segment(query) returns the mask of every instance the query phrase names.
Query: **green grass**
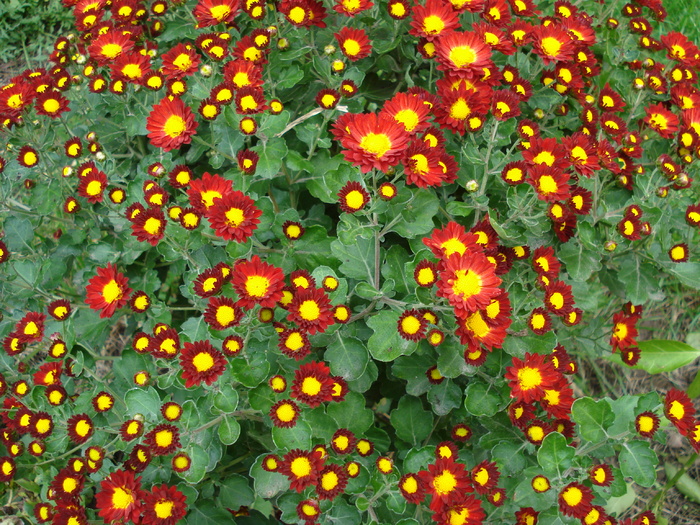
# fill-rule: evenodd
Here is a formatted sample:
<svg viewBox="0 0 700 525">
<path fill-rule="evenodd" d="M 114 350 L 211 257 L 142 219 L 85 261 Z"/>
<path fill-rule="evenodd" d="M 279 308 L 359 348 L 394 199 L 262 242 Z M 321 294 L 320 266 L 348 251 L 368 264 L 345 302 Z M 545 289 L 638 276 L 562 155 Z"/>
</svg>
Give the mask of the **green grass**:
<svg viewBox="0 0 700 525">
<path fill-rule="evenodd" d="M 665 0 L 664 5 L 668 12 L 668 16 L 661 26 L 662 33 L 667 33 L 671 31 L 680 31 L 697 44 L 700 43 L 700 4 L 695 0 Z"/>
</svg>

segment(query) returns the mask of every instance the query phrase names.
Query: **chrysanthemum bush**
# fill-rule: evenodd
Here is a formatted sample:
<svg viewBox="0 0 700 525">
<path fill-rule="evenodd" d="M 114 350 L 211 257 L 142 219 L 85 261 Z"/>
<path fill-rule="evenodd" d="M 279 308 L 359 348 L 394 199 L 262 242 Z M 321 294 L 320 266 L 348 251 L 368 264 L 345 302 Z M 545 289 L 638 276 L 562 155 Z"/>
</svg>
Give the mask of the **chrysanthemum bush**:
<svg viewBox="0 0 700 525">
<path fill-rule="evenodd" d="M 679 391 L 592 399 L 577 373 L 584 362 L 603 357 L 656 374 L 693 361 L 699 351 L 677 341 L 637 341 L 645 307 L 664 299 L 664 284 L 677 281 L 700 290 L 700 199 L 694 179 L 700 148 L 700 51 L 685 35 L 665 29 L 661 0 L 588 2 L 516 0 L 339 1 L 283 0 L 275 5 L 256 0 L 62 0 L 75 17 L 75 31 L 57 40 L 47 69 L 27 71 L 0 89 L 3 149 L 0 164 L 2 308 L 0 493 L 4 510 L 29 523 L 260 523 L 390 524 L 655 524 L 662 519 L 659 507 L 624 513 L 632 503 L 633 485 L 656 486 L 655 446 L 674 427 L 700 450 L 700 426 L 689 394 Z"/>
</svg>

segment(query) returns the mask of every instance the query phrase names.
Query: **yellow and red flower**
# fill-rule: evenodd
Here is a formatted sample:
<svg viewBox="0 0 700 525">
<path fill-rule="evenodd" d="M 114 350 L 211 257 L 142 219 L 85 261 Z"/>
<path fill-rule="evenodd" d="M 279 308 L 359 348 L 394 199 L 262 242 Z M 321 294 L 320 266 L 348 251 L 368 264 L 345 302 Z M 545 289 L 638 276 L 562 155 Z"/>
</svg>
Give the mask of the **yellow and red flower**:
<svg viewBox="0 0 700 525">
<path fill-rule="evenodd" d="M 252 199 L 239 191 L 233 190 L 214 202 L 212 206 L 207 209 L 206 216 L 216 235 L 228 241 L 245 242 L 253 233 L 260 221 L 258 217 L 262 216 L 262 211 L 256 207 Z"/>
<path fill-rule="evenodd" d="M 321 289 L 310 287 L 308 288 L 295 290 L 293 301 L 287 307 L 289 313 L 287 319 L 312 335 L 318 332 L 324 332 L 328 326 L 334 323 L 331 304 L 325 292 Z"/>
<path fill-rule="evenodd" d="M 84 443 L 93 435 L 95 428 L 93 422 L 87 414 L 76 414 L 69 418 L 66 424 L 69 438 L 74 442 L 80 444 Z"/>
<path fill-rule="evenodd" d="M 430 464 L 427 470 L 419 472 L 418 475 L 426 489 L 426 493 L 432 495 L 432 499 L 430 505 L 430 509 L 437 513 L 443 511 L 465 499 L 465 492 L 471 491 L 471 485 L 469 481 L 469 475 L 463 464 L 450 459 L 441 458 L 436 460 L 434 464 Z"/>
<path fill-rule="evenodd" d="M 284 329 L 279 335 L 278 347 L 283 354 L 298 361 L 307 356 L 311 350 L 311 345 L 308 336 L 304 330 L 298 329 Z"/>
<path fill-rule="evenodd" d="M 650 128 L 654 130 L 663 138 L 673 138 L 674 134 L 678 131 L 680 120 L 676 115 L 659 103 L 645 107 L 646 115 L 643 120 Z"/>
<path fill-rule="evenodd" d="M 239 8 L 239 0 L 199 0 L 193 11 L 193 14 L 197 21 L 197 27 L 202 28 L 216 25 L 220 23 L 232 23 Z"/>
<path fill-rule="evenodd" d="M 370 202 L 370 195 L 359 182 L 354 181 L 350 181 L 342 187 L 338 194 L 338 199 L 341 210 L 346 213 L 354 213 L 363 209 Z"/>
<path fill-rule="evenodd" d="M 643 437 L 652 438 L 659 427 L 660 421 L 659 417 L 654 413 L 649 411 L 645 411 L 636 416 L 635 421 L 635 427 L 638 433 Z"/>
<path fill-rule="evenodd" d="M 440 273 L 437 296 L 446 297 L 455 310 L 456 314 L 460 317 L 465 317 L 479 309 L 487 307 L 493 298 L 502 293 L 498 287 L 501 283 L 501 279 L 495 274 L 495 267 L 484 257 L 477 254 L 452 254 L 445 261 L 444 268 Z"/>
<path fill-rule="evenodd" d="M 559 509 L 563 515 L 581 519 L 585 517 L 590 511 L 592 507 L 593 494 L 590 488 L 576 482 L 572 482 L 565 486 L 560 492 L 558 497 Z"/>
<path fill-rule="evenodd" d="M 152 430 L 145 435 L 144 440 L 144 444 L 148 446 L 151 453 L 155 456 L 167 455 L 173 452 L 180 447 L 180 434 L 178 428 L 172 425 L 166 424 L 159 424 Z"/>
<path fill-rule="evenodd" d="M 481 501 L 476 498 L 472 495 L 466 495 L 458 502 L 453 504 L 446 508 L 441 512 L 436 512 L 432 517 L 437 523 L 463 525 L 481 525 L 486 515 L 481 506 Z"/>
<path fill-rule="evenodd" d="M 97 275 L 91 278 L 86 289 L 86 303 L 94 310 L 101 310 L 100 314 L 100 318 L 111 317 L 117 309 L 122 307 L 127 303 L 129 296 L 132 291 L 128 286 L 128 279 L 121 273 L 109 262 L 106 268 L 97 267 Z"/>
<path fill-rule="evenodd" d="M 324 363 L 314 361 L 301 365 L 295 372 L 295 376 L 291 388 L 291 396 L 313 408 L 317 407 L 322 403 L 331 400 L 332 392 L 334 381 L 330 374 L 330 369 Z"/>
<path fill-rule="evenodd" d="M 295 426 L 300 413 L 299 406 L 291 399 L 277 401 L 270 409 L 269 415 L 275 427 L 284 428 L 291 428 Z"/>
<path fill-rule="evenodd" d="M 475 131 L 483 127 L 484 118 L 489 108 L 490 89 L 482 89 L 478 91 L 466 88 L 461 82 L 458 88 L 448 91 L 444 91 L 438 104 L 434 109 L 435 118 L 443 129 L 449 129 L 462 135 L 467 131 Z"/>
<path fill-rule="evenodd" d="M 138 521 L 141 513 L 142 497 L 140 478 L 136 478 L 132 471 L 118 470 L 109 474 L 105 479 L 100 482 L 100 489 L 95 496 L 98 513 L 106 522 L 123 521 Z"/>
<path fill-rule="evenodd" d="M 366 32 L 362 29 L 353 29 L 345 25 L 340 31 L 334 34 L 342 52 L 347 58 L 353 62 L 369 56 L 372 50 L 371 43 Z"/>
<path fill-rule="evenodd" d="M 482 78 L 485 68 L 494 67 L 491 58 L 491 48 L 485 43 L 476 32 L 465 32 L 453 31 L 444 35 L 435 41 L 435 47 L 436 57 L 439 64 L 438 69 L 460 78 L 475 79 Z"/>
<path fill-rule="evenodd" d="M 284 455 L 280 463 L 278 471 L 289 479 L 290 483 L 290 488 L 298 492 L 302 492 L 306 487 L 317 484 L 319 472 L 323 469 L 324 459 L 318 451 L 308 452 L 298 449 L 294 449 Z"/>
<path fill-rule="evenodd" d="M 333 7 L 334 11 L 349 17 L 353 17 L 360 12 L 367 10 L 374 6 L 374 3 L 370 0 L 337 0 Z"/>
<path fill-rule="evenodd" d="M 39 156 L 37 150 L 32 147 L 28 145 L 24 145 L 20 150 L 17 157 L 17 161 L 23 166 L 29 168 L 36 166 L 39 162 Z"/>
<path fill-rule="evenodd" d="M 695 409 L 692 401 L 686 393 L 680 390 L 673 388 L 666 395 L 664 399 L 664 413 L 666 417 L 679 431 L 685 435 L 689 432 L 695 424 Z"/>
<path fill-rule="evenodd" d="M 385 102 L 379 114 L 379 117 L 388 117 L 392 118 L 405 127 L 406 132 L 413 134 L 420 132 L 426 129 L 429 125 L 430 108 L 420 97 L 414 94 L 399 92 L 389 100 Z"/>
<path fill-rule="evenodd" d="M 555 62 L 572 61 L 576 48 L 572 39 L 568 32 L 556 24 L 535 26 L 532 32 L 533 44 L 533 52 L 542 58 L 545 65 Z"/>
<path fill-rule="evenodd" d="M 390 167 L 398 164 L 408 143 L 409 135 L 405 130 L 404 126 L 393 119 L 382 118 L 373 113 L 367 114 L 349 114 L 345 123 L 347 132 L 340 140 L 343 147 L 343 154 L 346 160 L 359 167 L 364 174 L 374 168 L 384 172 Z"/>
<path fill-rule="evenodd" d="M 319 499 L 325 499 L 332 500 L 344 491 L 348 481 L 348 476 L 346 471 L 338 465 L 332 464 L 328 464 L 318 473 L 318 480 L 316 484 L 316 492 Z"/>
<path fill-rule="evenodd" d="M 187 512 L 186 499 L 185 495 L 174 486 L 168 486 L 164 483 L 160 487 L 155 486 L 148 492 L 143 492 L 143 515 L 140 522 L 143 525 L 174 525 L 184 518 Z"/>
<path fill-rule="evenodd" d="M 35 99 L 35 106 L 38 114 L 49 116 L 51 118 L 55 118 L 60 117 L 62 113 L 69 111 L 69 100 L 56 91 L 48 91 L 48 90 L 38 95 Z"/>
<path fill-rule="evenodd" d="M 243 310 L 231 299 L 227 297 L 211 297 L 207 307 L 204 312 L 204 320 L 215 330 L 225 330 L 239 324 L 243 317 Z"/>
<path fill-rule="evenodd" d="M 240 260 L 234 265 L 231 283 L 239 297 L 237 304 L 243 308 L 252 309 L 256 304 L 272 309 L 281 298 L 284 285 L 284 274 L 280 268 L 262 261 L 256 254 L 250 261 Z"/>
<path fill-rule="evenodd" d="M 526 403 L 530 403 L 543 398 L 546 389 L 555 385 L 560 375 L 554 368 L 550 361 L 546 361 L 546 355 L 526 353 L 523 361 L 514 356 L 512 359 L 513 367 L 507 367 L 504 377 L 508 380 L 511 391 L 511 397 Z"/>
<path fill-rule="evenodd" d="M 157 207 L 151 207 L 136 215 L 131 221 L 132 235 L 136 237 L 140 242 L 147 242 L 153 246 L 156 246 L 160 240 L 164 237 L 165 229 L 167 222 L 163 211 Z"/>
<path fill-rule="evenodd" d="M 226 361 L 222 353 L 211 345 L 210 341 L 197 341 L 193 343 L 185 342 L 184 347 L 179 357 L 180 363 L 183 370 L 182 376 L 185 381 L 185 387 L 190 388 L 194 386 L 198 386 L 203 382 L 209 385 L 213 384 L 223 373 L 226 367 Z"/>
<path fill-rule="evenodd" d="M 171 99 L 167 97 L 154 106 L 146 121 L 146 127 L 149 132 L 148 136 L 152 145 L 161 148 L 166 152 L 177 149 L 182 145 L 191 143 L 191 136 L 195 134 L 198 124 L 191 109 L 178 98 Z"/>
<path fill-rule="evenodd" d="M 497 485 L 500 474 L 496 463 L 484 460 L 471 469 L 471 477 L 473 488 L 478 494 L 483 495 L 493 490 Z"/>
<path fill-rule="evenodd" d="M 409 34 L 418 37 L 422 37 L 432 41 L 460 27 L 458 15 L 452 8 L 450 4 L 442 0 L 427 0 L 425 5 L 417 4 L 413 6 Z"/>
<path fill-rule="evenodd" d="M 479 253 L 481 250 L 478 244 L 478 236 L 472 232 L 467 232 L 463 226 L 451 220 L 442 230 L 434 230 L 430 238 L 423 238 L 423 244 L 429 248 L 436 257 L 445 260 L 455 253 L 461 255 Z"/>
</svg>

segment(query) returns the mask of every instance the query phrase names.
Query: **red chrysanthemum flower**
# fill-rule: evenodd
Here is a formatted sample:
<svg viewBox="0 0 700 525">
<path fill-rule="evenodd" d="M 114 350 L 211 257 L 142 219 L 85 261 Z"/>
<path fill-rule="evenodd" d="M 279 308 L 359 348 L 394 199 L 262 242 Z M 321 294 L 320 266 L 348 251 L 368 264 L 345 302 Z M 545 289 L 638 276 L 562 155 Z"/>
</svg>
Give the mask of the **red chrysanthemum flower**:
<svg viewBox="0 0 700 525">
<path fill-rule="evenodd" d="M 167 152 L 178 148 L 183 144 L 190 144 L 191 136 L 195 134 L 198 124 L 191 109 L 178 98 L 171 99 L 167 97 L 153 107 L 151 112 L 147 118 L 146 127 L 149 132 L 148 136 L 152 145 L 161 148 Z"/>
<path fill-rule="evenodd" d="M 476 254 L 468 254 L 462 255 L 455 253 L 446 259 L 444 268 L 440 273 L 437 296 L 446 297 L 455 310 L 457 315 L 463 317 L 481 308 L 487 307 L 493 298 L 499 295 L 501 291 L 498 287 L 501 283 L 501 279 L 496 275 L 494 266 L 483 256 Z"/>
<path fill-rule="evenodd" d="M 265 100 L 263 88 L 258 87 L 244 87 L 236 90 L 235 99 L 236 109 L 237 113 L 246 115 L 260 113 L 268 108 Z"/>
<path fill-rule="evenodd" d="M 560 375 L 554 368 L 550 361 L 546 361 L 546 355 L 526 353 L 524 361 L 514 356 L 512 359 L 513 366 L 507 368 L 504 376 L 509 382 L 512 397 L 524 402 L 529 403 L 543 398 L 546 389 L 551 388 L 556 384 Z"/>
<path fill-rule="evenodd" d="M 154 429 L 147 433 L 144 439 L 144 443 L 149 447 L 151 453 L 156 456 L 169 454 L 180 447 L 179 431 L 177 427 L 167 424 L 159 424 Z"/>
<path fill-rule="evenodd" d="M 687 243 L 680 243 L 671 247 L 668 252 L 669 257 L 672 262 L 678 263 L 687 261 L 689 256 L 689 251 Z"/>
<path fill-rule="evenodd" d="M 589 471 L 589 479 L 593 484 L 606 487 L 610 485 L 614 479 L 611 467 L 606 464 L 599 464 L 593 466 Z"/>
<path fill-rule="evenodd" d="M 558 498 L 560 512 L 565 515 L 579 519 L 584 518 L 592 508 L 593 493 L 591 489 L 579 483 L 573 482 L 565 486 L 560 492 Z"/>
<path fill-rule="evenodd" d="M 198 69 L 200 62 L 200 58 L 193 46 L 188 44 L 179 43 L 165 53 L 161 56 L 162 62 L 162 73 L 170 79 L 182 79 L 186 76 L 194 74 Z"/>
<path fill-rule="evenodd" d="M 424 245 L 428 247 L 433 253 L 437 257 L 445 260 L 455 253 L 462 255 L 466 254 L 469 255 L 481 252 L 478 242 L 478 236 L 472 232 L 467 232 L 463 226 L 451 220 L 442 230 L 434 230 L 430 238 L 423 238 Z"/>
<path fill-rule="evenodd" d="M 318 474 L 318 480 L 316 484 L 316 493 L 320 499 L 325 499 L 332 500 L 344 491 L 348 481 L 348 476 L 346 471 L 338 465 L 331 464 L 324 467 Z"/>
<path fill-rule="evenodd" d="M 72 310 L 69 301 L 62 299 L 58 299 L 50 303 L 48 307 L 48 312 L 52 317 L 58 321 L 62 321 L 68 318 Z"/>
<path fill-rule="evenodd" d="M 130 39 L 130 34 L 125 31 L 114 30 L 110 30 L 95 37 L 87 49 L 92 59 L 96 61 L 99 66 L 107 65 L 116 59 L 121 55 L 130 52 L 135 43 Z"/>
<path fill-rule="evenodd" d="M 545 65 L 555 62 L 560 62 L 572 60 L 576 48 L 569 33 L 555 24 L 537 26 L 532 30 L 533 46 L 533 52 L 542 58 Z"/>
<path fill-rule="evenodd" d="M 415 309 L 403 311 L 397 322 L 397 327 L 399 335 L 404 339 L 412 341 L 418 341 L 425 337 L 425 333 L 427 326 L 427 322 L 421 315 L 419 311 Z"/>
<path fill-rule="evenodd" d="M 333 7 L 334 11 L 349 17 L 353 17 L 360 12 L 367 10 L 374 6 L 374 3 L 370 0 L 337 0 Z"/>
<path fill-rule="evenodd" d="M 13 333 L 18 338 L 20 343 L 27 344 L 41 341 L 44 334 L 44 323 L 47 315 L 36 312 L 28 312 L 15 326 Z"/>
<path fill-rule="evenodd" d="M 291 389 L 291 396 L 306 404 L 312 408 L 319 406 L 322 402 L 329 401 L 331 398 L 334 381 L 330 375 L 330 369 L 323 363 L 313 361 L 302 365 L 295 371 L 295 377 Z"/>
<path fill-rule="evenodd" d="M 667 109 L 662 104 L 658 103 L 645 107 L 646 116 L 643 120 L 648 126 L 654 130 L 663 138 L 672 138 L 679 128 L 680 119 L 676 115 Z"/>
<path fill-rule="evenodd" d="M 101 310 L 100 314 L 100 318 L 111 317 L 117 309 L 122 307 L 127 303 L 129 296 L 132 291 L 128 286 L 128 280 L 124 275 L 117 271 L 116 267 L 109 263 L 106 268 L 97 267 L 97 275 L 91 278 L 86 289 L 86 303 L 94 310 Z"/>
<path fill-rule="evenodd" d="M 529 169 L 529 172 L 527 180 L 534 188 L 538 198 L 546 202 L 565 201 L 569 198 L 570 194 L 569 179 L 569 174 L 562 170 L 544 165 L 538 165 Z"/>
<path fill-rule="evenodd" d="M 425 486 L 420 477 L 417 474 L 409 473 L 401 477 L 398 484 L 401 494 L 409 503 L 416 504 L 422 503 L 425 497 Z"/>
<path fill-rule="evenodd" d="M 280 268 L 262 261 L 256 254 L 250 261 L 243 260 L 236 262 L 233 271 L 232 285 L 239 297 L 237 304 L 247 309 L 251 309 L 257 304 L 263 307 L 273 308 L 281 298 L 284 285 L 284 273 Z"/>
<path fill-rule="evenodd" d="M 87 414 L 76 414 L 68 419 L 66 425 L 69 438 L 76 443 L 81 444 L 86 442 L 91 437 L 95 430 L 93 422 Z"/>
<path fill-rule="evenodd" d="M 437 148 L 431 148 L 421 142 L 413 142 L 407 149 L 403 158 L 404 170 L 407 184 L 413 184 L 419 187 L 436 186 L 440 185 L 444 179 L 444 175 L 443 168 L 440 164 L 442 156 L 442 150 Z"/>
<path fill-rule="evenodd" d="M 12 117 L 18 117 L 23 110 L 30 105 L 34 97 L 34 92 L 31 84 L 27 82 L 19 81 L 3 87 L 0 91 L 0 113 Z"/>
<path fill-rule="evenodd" d="M 413 134 L 418 133 L 426 129 L 429 125 L 430 108 L 422 101 L 420 97 L 414 94 L 399 92 L 389 100 L 385 102 L 379 114 L 379 117 L 388 117 L 393 119 L 404 126 L 406 132 Z"/>
<path fill-rule="evenodd" d="M 160 240 L 164 237 L 164 233 L 167 222 L 166 218 L 161 208 L 155 207 L 146 209 L 142 212 L 137 214 L 131 221 L 132 235 L 142 242 L 147 242 L 153 246 L 156 246 Z"/>
<path fill-rule="evenodd" d="M 453 504 L 446 508 L 441 512 L 434 514 L 433 518 L 437 523 L 467 525 L 481 525 L 486 516 L 484 511 L 481 506 L 481 501 L 476 498 L 472 495 L 465 495 L 463 499 Z"/>
<path fill-rule="evenodd" d="M 418 37 L 423 37 L 430 41 L 459 28 L 460 26 L 458 15 L 452 8 L 450 4 L 441 0 L 427 0 L 425 5 L 418 4 L 413 6 L 409 34 Z"/>
<path fill-rule="evenodd" d="M 61 383 L 61 377 L 63 370 L 62 360 L 57 362 L 43 363 L 33 375 L 33 380 L 35 385 L 47 386 Z"/>
<path fill-rule="evenodd" d="M 49 116 L 51 118 L 58 118 L 63 113 L 69 110 L 69 101 L 58 92 L 54 91 L 46 91 L 38 95 L 35 99 L 35 107 L 38 114 Z"/>
<path fill-rule="evenodd" d="M 667 419 L 677 427 L 682 434 L 687 434 L 695 424 L 695 409 L 692 401 L 686 393 L 677 389 L 671 389 L 666 395 L 664 401 L 664 413 Z"/>
<path fill-rule="evenodd" d="M 613 332 L 609 342 L 612 347 L 614 353 L 617 349 L 623 350 L 637 345 L 636 338 L 638 333 L 636 327 L 638 316 L 629 316 L 622 312 L 616 312 L 613 317 Z"/>
<path fill-rule="evenodd" d="M 159 487 L 155 486 L 148 492 L 143 493 L 143 515 L 140 522 L 143 525 L 174 525 L 182 519 L 187 514 L 186 497 L 174 486 L 168 486 L 164 484 Z"/>
<path fill-rule="evenodd" d="M 561 266 L 560 262 L 555 255 L 554 250 L 551 246 L 541 246 L 532 251 L 532 265 L 534 270 L 540 275 L 553 279 L 558 277 Z"/>
<path fill-rule="evenodd" d="M 472 486 L 477 493 L 483 495 L 494 489 L 500 476 L 501 475 L 495 462 L 483 461 L 472 468 L 471 473 Z"/>
<path fill-rule="evenodd" d="M 278 346 L 283 354 L 298 361 L 302 359 L 310 353 L 311 347 L 309 339 L 305 331 L 298 329 L 284 329 L 279 335 L 279 339 Z"/>
<path fill-rule="evenodd" d="M 232 23 L 239 8 L 239 0 L 199 0 L 193 11 L 193 14 L 197 21 L 197 27 L 202 28 L 216 25 L 220 23 Z"/>
<path fill-rule="evenodd" d="M 252 199 L 239 191 L 233 190 L 214 202 L 212 206 L 207 210 L 206 216 L 211 226 L 215 231 L 216 235 L 228 241 L 245 242 L 253 233 L 260 221 L 258 217 L 262 216 L 262 211 L 256 207 Z"/>
<path fill-rule="evenodd" d="M 406 131 L 404 126 L 393 119 L 382 118 L 373 113 L 367 114 L 350 114 L 345 123 L 347 131 L 341 142 L 345 159 L 357 166 L 365 173 L 374 168 L 384 172 L 390 167 L 398 164 L 408 143 L 409 135 Z"/>
<path fill-rule="evenodd" d="M 463 135 L 467 130 L 472 131 L 476 131 L 473 126 L 472 119 L 476 118 L 480 119 L 476 128 L 480 128 L 483 123 L 482 119 L 488 110 L 489 106 L 489 90 L 483 89 L 478 91 L 466 88 L 461 83 L 458 88 L 450 91 L 444 92 L 439 103 L 434 109 L 436 119 L 444 129 L 450 129 Z"/>
<path fill-rule="evenodd" d="M 660 421 L 659 417 L 654 413 L 649 411 L 645 411 L 636 416 L 635 421 L 635 427 L 638 433 L 643 437 L 652 438 L 659 427 Z"/>
<path fill-rule="evenodd" d="M 140 480 L 132 471 L 117 470 L 109 474 L 100 484 L 101 490 L 95 494 L 98 513 L 106 522 L 129 521 L 137 522 L 141 513 L 142 495 Z"/>
<path fill-rule="evenodd" d="M 243 310 L 231 299 L 227 297 L 211 297 L 207 307 L 204 312 L 204 319 L 213 329 L 221 331 L 230 328 L 239 324 L 243 317 Z"/>
<path fill-rule="evenodd" d="M 359 182 L 354 181 L 350 181 L 342 187 L 338 194 L 338 199 L 341 210 L 346 213 L 354 213 L 361 210 L 369 203 L 370 197 L 368 193 Z"/>
<path fill-rule="evenodd" d="M 226 361 L 222 353 L 211 345 L 210 341 L 197 341 L 193 343 L 185 342 L 184 347 L 179 357 L 180 363 L 183 370 L 182 376 L 185 381 L 185 387 L 190 388 L 194 386 L 199 386 L 203 381 L 208 385 L 212 384 L 224 373 L 226 366 Z"/>
<path fill-rule="evenodd" d="M 187 193 L 191 206 L 201 213 L 206 213 L 208 209 L 212 207 L 217 200 L 222 198 L 233 191 L 232 181 L 223 178 L 217 174 L 212 174 L 205 172 L 201 179 L 195 179 L 190 181 Z"/>
<path fill-rule="evenodd" d="M 368 56 L 371 52 L 371 43 L 366 32 L 362 29 L 353 29 L 345 25 L 340 31 L 334 34 L 342 52 L 348 59 L 354 62 Z"/>
<path fill-rule="evenodd" d="M 453 31 L 445 34 L 435 42 L 436 57 L 439 64 L 438 69 L 444 71 L 461 78 L 481 78 L 485 69 L 493 66 L 491 59 L 491 48 L 474 32 L 463 32 Z"/>
<path fill-rule="evenodd" d="M 661 41 L 667 52 L 667 57 L 682 63 L 688 66 L 694 67 L 698 65 L 698 58 L 700 55 L 700 51 L 696 45 L 683 34 L 679 32 L 673 31 L 661 36 Z"/>
<path fill-rule="evenodd" d="M 573 391 L 569 384 L 562 376 L 557 383 L 550 387 L 544 389 L 544 395 L 540 402 L 542 406 L 549 416 L 559 419 L 567 419 L 570 417 L 571 407 L 574 400 Z"/>
<path fill-rule="evenodd" d="M 39 162 L 39 156 L 37 150 L 27 144 L 20 149 L 17 157 L 17 161 L 23 166 L 29 168 L 36 166 Z"/>
<path fill-rule="evenodd" d="M 138 343 L 145 344 L 147 340 L 147 348 L 154 358 L 159 358 L 172 359 L 176 357 L 180 350 L 180 341 L 179 336 L 176 330 L 172 328 L 166 328 L 158 331 L 150 338 L 143 338 L 144 334 L 137 339 L 135 336 L 134 342 L 138 352 Z"/>
<path fill-rule="evenodd" d="M 318 476 L 323 467 L 324 459 L 318 451 L 308 452 L 298 449 L 293 449 L 282 458 L 278 471 L 288 477 L 291 489 L 301 492 L 307 487 L 316 484 L 318 480 Z"/>
<path fill-rule="evenodd" d="M 538 519 L 539 513 L 530 507 L 526 507 L 519 510 L 515 512 L 516 524 L 514 525 L 536 525 Z"/>
<path fill-rule="evenodd" d="M 85 479 L 83 475 L 77 474 L 67 467 L 60 470 L 51 482 L 50 487 L 53 492 L 53 496 L 55 500 L 70 501 L 77 501 L 84 487 Z"/>
<path fill-rule="evenodd" d="M 442 459 L 437 459 L 435 463 L 428 466 L 428 470 L 419 472 L 418 475 L 426 487 L 426 493 L 431 494 L 432 498 L 429 508 L 435 512 L 440 512 L 459 502 L 465 497 L 464 493 L 471 490 L 471 486 L 469 480 L 469 475 L 462 463 L 455 462 L 453 459 Z"/>
<path fill-rule="evenodd" d="M 277 401 L 270 409 L 269 414 L 274 426 L 281 428 L 291 428 L 295 426 L 300 413 L 299 406 L 291 399 Z"/>
<path fill-rule="evenodd" d="M 324 332 L 328 326 L 334 323 L 331 304 L 325 292 L 321 289 L 311 287 L 297 290 L 292 301 L 287 308 L 289 312 L 287 319 L 312 335 L 318 332 Z"/>
</svg>

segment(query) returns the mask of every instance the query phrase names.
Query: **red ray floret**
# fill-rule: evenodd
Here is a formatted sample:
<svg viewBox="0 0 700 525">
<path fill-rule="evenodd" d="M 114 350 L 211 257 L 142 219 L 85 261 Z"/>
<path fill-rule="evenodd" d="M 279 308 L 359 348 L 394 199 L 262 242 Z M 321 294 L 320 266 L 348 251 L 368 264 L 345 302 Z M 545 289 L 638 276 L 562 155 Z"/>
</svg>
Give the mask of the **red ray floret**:
<svg viewBox="0 0 700 525">
<path fill-rule="evenodd" d="M 686 393 L 677 389 L 671 389 L 666 395 L 664 401 L 664 413 L 666 417 L 679 431 L 685 435 L 690 431 L 695 424 L 695 409 L 692 401 Z"/>
<path fill-rule="evenodd" d="M 467 232 L 463 226 L 451 220 L 442 230 L 435 229 L 431 236 L 423 239 L 423 243 L 432 251 L 435 256 L 442 259 L 446 259 L 453 254 L 457 253 L 461 255 L 465 254 L 482 252 L 478 242 L 478 236 L 472 232 Z"/>
<path fill-rule="evenodd" d="M 452 8 L 450 4 L 442 0 L 427 0 L 426 5 L 415 4 L 412 9 L 412 19 L 410 23 L 411 28 L 408 33 L 417 37 L 423 37 L 431 41 L 445 34 L 460 28 L 458 15 Z"/>
<path fill-rule="evenodd" d="M 212 26 L 222 23 L 232 23 L 239 8 L 239 0 L 199 0 L 193 11 L 193 14 L 197 21 L 197 27 L 200 28 Z"/>
<path fill-rule="evenodd" d="M 334 323 L 330 301 L 324 291 L 321 289 L 311 287 L 304 289 L 299 289 L 295 292 L 294 297 L 288 308 L 289 313 L 287 319 L 308 332 L 312 335 L 318 332 L 324 332 L 328 326 Z"/>
<path fill-rule="evenodd" d="M 174 486 L 168 486 L 163 483 L 160 487 L 154 486 L 150 492 L 143 493 L 143 515 L 140 522 L 143 525 L 174 525 L 180 521 L 187 513 L 186 496 Z"/>
<path fill-rule="evenodd" d="M 350 60 L 354 62 L 370 55 L 372 49 L 371 44 L 366 32 L 362 29 L 353 29 L 345 25 L 340 31 L 334 34 L 343 54 Z"/>
<path fill-rule="evenodd" d="M 462 463 L 458 463 L 451 459 L 441 459 L 436 459 L 435 463 L 428 466 L 428 470 L 419 472 L 418 475 L 426 487 L 426 493 L 431 494 L 432 498 L 429 508 L 435 512 L 441 512 L 453 505 L 462 501 L 465 496 L 465 492 L 470 492 L 472 489 L 469 479 L 469 474 Z"/>
<path fill-rule="evenodd" d="M 374 168 L 385 172 L 389 167 L 397 165 L 400 161 L 409 140 L 409 135 L 406 131 L 404 126 L 393 119 L 379 117 L 373 113 L 367 114 L 354 114 L 344 119 L 346 131 L 341 142 L 345 159 L 357 166 L 365 173 Z"/>
<path fill-rule="evenodd" d="M 323 402 L 331 400 L 334 381 L 330 374 L 330 369 L 324 363 L 313 361 L 302 365 L 295 371 L 295 377 L 291 389 L 291 396 L 313 408 L 318 406 Z"/>
<path fill-rule="evenodd" d="M 323 468 L 324 462 L 322 455 L 318 451 L 308 452 L 298 449 L 293 449 L 282 458 L 278 471 L 288 477 L 291 489 L 301 492 L 307 487 L 316 484 L 318 480 L 318 475 Z"/>
<path fill-rule="evenodd" d="M 405 129 L 408 133 L 414 134 L 425 130 L 429 125 L 428 119 L 430 115 L 430 111 L 429 106 L 422 101 L 420 97 L 414 94 L 399 92 L 386 102 L 379 113 L 379 117 L 389 117 L 404 125 Z"/>
<path fill-rule="evenodd" d="M 195 134 L 198 124 L 191 109 L 178 98 L 171 99 L 166 96 L 161 102 L 155 105 L 147 118 L 146 127 L 149 132 L 148 136 L 153 146 L 161 148 L 167 152 L 191 142 L 191 136 Z"/>
<path fill-rule="evenodd" d="M 545 65 L 547 65 L 553 62 L 568 61 L 572 60 L 575 52 L 575 46 L 568 32 L 561 27 L 555 24 L 550 24 L 546 26 L 542 25 L 534 27 L 532 34 L 533 40 L 533 52 L 541 57 Z"/>
<path fill-rule="evenodd" d="M 480 37 L 476 32 L 462 32 L 454 31 L 444 35 L 435 41 L 436 58 L 439 64 L 439 69 L 461 78 L 480 78 L 485 68 L 492 67 L 491 54 L 491 49 Z"/>
</svg>

